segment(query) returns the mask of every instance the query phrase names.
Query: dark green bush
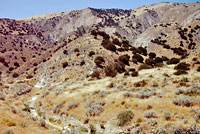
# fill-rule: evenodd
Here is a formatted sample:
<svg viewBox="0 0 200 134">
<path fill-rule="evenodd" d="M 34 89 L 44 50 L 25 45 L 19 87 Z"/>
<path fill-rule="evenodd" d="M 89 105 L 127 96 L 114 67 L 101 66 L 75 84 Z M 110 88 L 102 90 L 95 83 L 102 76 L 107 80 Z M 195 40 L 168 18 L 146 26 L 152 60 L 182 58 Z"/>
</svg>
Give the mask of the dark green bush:
<svg viewBox="0 0 200 134">
<path fill-rule="evenodd" d="M 132 56 L 132 59 L 136 59 L 138 62 L 143 63 L 143 59 L 144 60 L 142 56 L 138 54 L 136 54 Z"/>
<path fill-rule="evenodd" d="M 168 61 L 170 59 L 165 56 L 162 56 L 162 60 L 164 61 Z"/>
<path fill-rule="evenodd" d="M 115 77 L 117 75 L 117 71 L 114 66 L 110 65 L 111 66 L 107 66 L 104 71 L 105 71 L 106 76 Z"/>
<path fill-rule="evenodd" d="M 121 42 L 116 38 L 114 39 L 113 39 L 112 43 L 116 45 L 121 46 Z"/>
<path fill-rule="evenodd" d="M 138 69 L 139 70 L 147 69 L 151 69 L 152 67 L 152 66 L 145 64 L 141 64 Z"/>
<path fill-rule="evenodd" d="M 172 58 L 166 63 L 169 64 L 177 64 L 181 61 L 177 58 Z"/>
<path fill-rule="evenodd" d="M 137 71 L 133 71 L 132 73 L 131 71 L 131 76 L 133 77 L 137 77 L 139 75 Z"/>
<path fill-rule="evenodd" d="M 146 64 L 149 65 L 154 65 L 155 63 L 155 61 L 153 59 L 149 58 L 148 57 L 145 61 Z"/>
<path fill-rule="evenodd" d="M 163 61 L 163 59 L 159 57 L 156 57 L 154 61 L 157 63 L 162 63 Z"/>
<path fill-rule="evenodd" d="M 129 65 L 129 61 L 130 57 L 128 54 L 124 54 L 126 55 L 122 55 L 119 57 L 119 61 L 123 62 L 125 65 Z"/>
<path fill-rule="evenodd" d="M 184 63 L 186 62 L 182 62 L 180 63 L 174 67 L 174 69 L 179 70 L 190 70 L 190 64 Z"/>
<path fill-rule="evenodd" d="M 149 55 L 150 59 L 151 57 L 152 59 L 156 57 L 156 54 L 152 52 L 150 52 Z"/>
<path fill-rule="evenodd" d="M 103 40 L 101 44 L 104 48 L 111 51 L 116 52 L 116 48 L 114 44 L 108 40 Z"/>
<path fill-rule="evenodd" d="M 67 52 L 69 51 L 65 50 L 64 49 L 63 54 L 67 55 L 69 53 Z"/>
<path fill-rule="evenodd" d="M 119 61 L 115 63 L 114 66 L 117 72 L 122 73 L 126 71 L 125 68 L 124 62 L 123 64 L 121 61 Z"/>
<path fill-rule="evenodd" d="M 188 74 L 186 70 L 176 70 L 178 71 L 174 72 L 174 75 L 181 75 Z"/>
</svg>

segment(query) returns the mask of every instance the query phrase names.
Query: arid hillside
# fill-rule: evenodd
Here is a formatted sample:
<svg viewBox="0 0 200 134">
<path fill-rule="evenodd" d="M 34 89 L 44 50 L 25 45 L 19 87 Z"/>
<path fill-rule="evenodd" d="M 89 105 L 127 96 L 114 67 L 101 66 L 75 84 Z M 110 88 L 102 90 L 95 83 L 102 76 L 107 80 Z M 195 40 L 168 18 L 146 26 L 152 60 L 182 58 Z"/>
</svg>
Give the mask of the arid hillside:
<svg viewBox="0 0 200 134">
<path fill-rule="evenodd" d="M 81 10 L 35 16 L 30 18 L 14 20 L 10 19 L 0 19 L 0 133 L 5 134 L 25 134 L 29 133 L 36 134 L 77 134 L 81 133 L 102 134 L 138 134 L 142 133 L 153 134 L 199 134 L 200 124 L 200 12 L 200 3 L 187 4 L 171 3 L 160 3 L 130 10 L 114 9 L 99 9 L 89 8 Z"/>
</svg>

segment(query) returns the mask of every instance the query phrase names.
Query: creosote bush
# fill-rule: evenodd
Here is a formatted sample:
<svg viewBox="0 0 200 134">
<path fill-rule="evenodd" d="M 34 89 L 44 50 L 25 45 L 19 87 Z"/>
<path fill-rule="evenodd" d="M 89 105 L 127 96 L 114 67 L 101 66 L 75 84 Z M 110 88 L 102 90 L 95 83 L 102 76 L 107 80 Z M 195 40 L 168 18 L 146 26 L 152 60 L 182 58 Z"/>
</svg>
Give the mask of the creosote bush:
<svg viewBox="0 0 200 134">
<path fill-rule="evenodd" d="M 197 72 L 200 72 L 200 65 L 197 69 Z"/>
<path fill-rule="evenodd" d="M 133 118 L 134 117 L 134 113 L 133 112 L 129 110 L 130 111 L 123 111 L 119 113 L 117 117 L 118 121 L 118 125 L 120 126 L 124 126 L 128 124 Z"/>
<path fill-rule="evenodd" d="M 144 117 L 147 118 L 157 118 L 158 117 L 156 112 L 153 110 L 148 110 L 150 111 L 146 111 L 144 114 Z"/>
<path fill-rule="evenodd" d="M 18 73 L 14 72 L 13 74 L 13 78 L 16 78 L 20 75 Z"/>
<path fill-rule="evenodd" d="M 105 69 L 105 72 L 106 76 L 115 77 L 117 74 L 117 72 L 114 66 L 110 65 L 109 67 L 108 65 Z"/>
</svg>

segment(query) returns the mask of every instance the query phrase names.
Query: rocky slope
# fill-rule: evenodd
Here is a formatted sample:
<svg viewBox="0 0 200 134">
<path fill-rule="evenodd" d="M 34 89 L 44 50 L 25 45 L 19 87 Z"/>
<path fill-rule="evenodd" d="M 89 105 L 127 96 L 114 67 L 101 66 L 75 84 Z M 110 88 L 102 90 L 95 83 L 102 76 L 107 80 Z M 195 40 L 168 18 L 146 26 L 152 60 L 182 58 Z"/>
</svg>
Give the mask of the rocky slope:
<svg viewBox="0 0 200 134">
<path fill-rule="evenodd" d="M 130 10 L 112 9 L 99 9 L 89 8 L 82 10 L 42 15 L 19 20 L 4 19 L 0 19 L 0 61 L 1 77 L 0 115 L 4 118 L 0 118 L 0 131 L 4 134 L 13 132 L 19 134 L 26 133 L 32 130 L 32 133 L 108 133 L 151 133 L 155 134 L 168 133 L 198 133 L 200 116 L 200 103 L 199 99 L 200 81 L 199 73 L 200 67 L 200 3 L 188 4 L 181 4 L 161 3 Z"/>
</svg>

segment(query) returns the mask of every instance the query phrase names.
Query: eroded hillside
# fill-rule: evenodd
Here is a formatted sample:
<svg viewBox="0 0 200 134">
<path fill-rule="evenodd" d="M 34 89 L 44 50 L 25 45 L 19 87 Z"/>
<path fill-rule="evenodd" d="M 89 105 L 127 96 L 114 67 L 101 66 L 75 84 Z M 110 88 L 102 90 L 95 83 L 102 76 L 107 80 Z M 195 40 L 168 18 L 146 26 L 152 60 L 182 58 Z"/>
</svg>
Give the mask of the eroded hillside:
<svg viewBox="0 0 200 134">
<path fill-rule="evenodd" d="M 200 98 L 199 100 L 200 90 L 200 7 L 200 3 L 188 4 L 181 4 L 161 3 L 130 10 L 112 9 L 98 9 L 90 8 L 82 10 L 42 15 L 24 19 L 17 20 L 5 19 L 0 19 L 0 67 L 1 71 L 0 96 L 0 131 L 4 134 L 15 133 L 13 134 L 31 133 L 35 134 L 50 133 L 54 134 L 83 133 L 128 134 L 147 133 L 154 134 L 177 133 L 198 134 L 200 127 Z"/>
</svg>

